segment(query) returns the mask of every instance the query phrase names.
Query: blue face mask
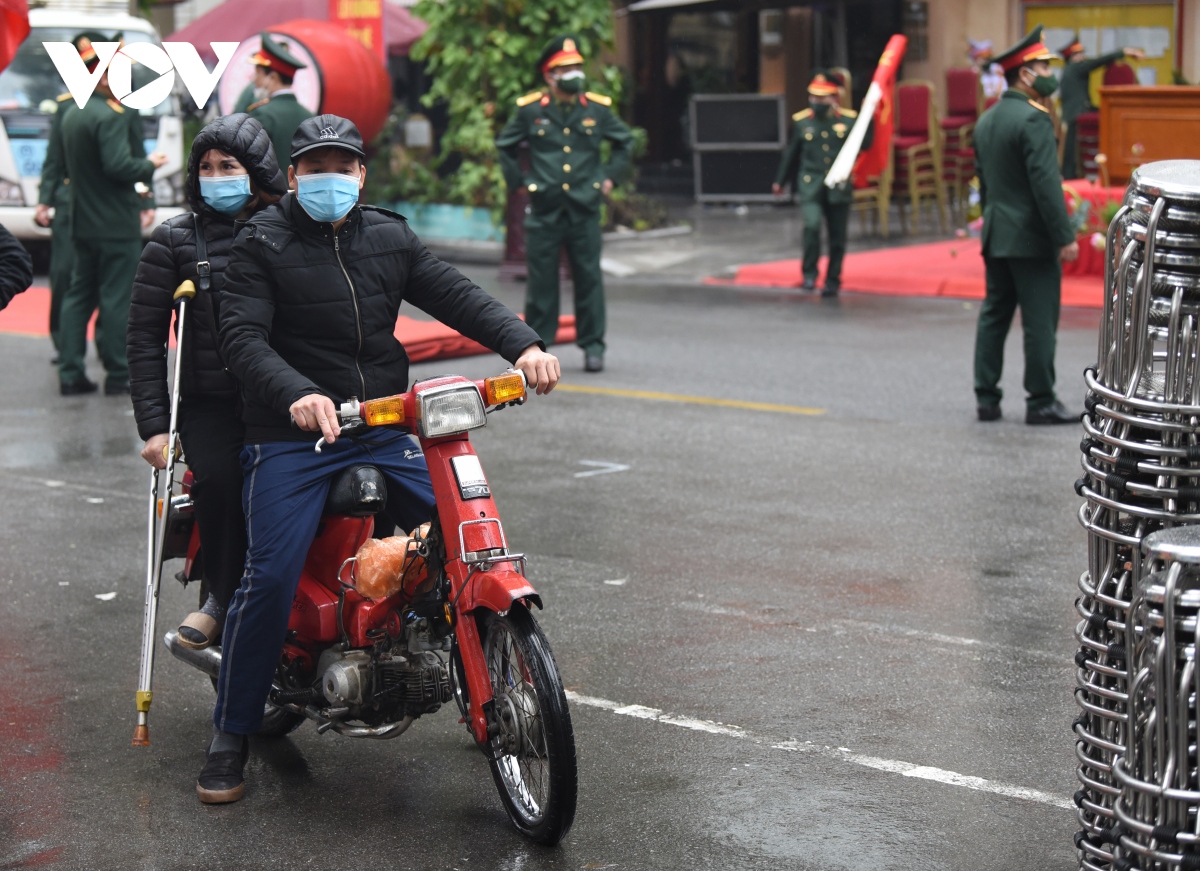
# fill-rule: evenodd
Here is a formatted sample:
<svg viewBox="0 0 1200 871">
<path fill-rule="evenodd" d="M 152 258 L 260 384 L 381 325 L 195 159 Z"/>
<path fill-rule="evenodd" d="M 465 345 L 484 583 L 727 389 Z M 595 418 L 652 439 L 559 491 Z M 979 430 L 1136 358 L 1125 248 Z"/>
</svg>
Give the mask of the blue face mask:
<svg viewBox="0 0 1200 871">
<path fill-rule="evenodd" d="M 252 196 L 248 174 L 236 176 L 212 177 L 200 177 L 199 181 L 201 196 L 208 205 L 221 214 L 231 217 L 241 212 Z"/>
<path fill-rule="evenodd" d="M 318 173 L 297 176 L 297 199 L 306 212 L 315 220 L 321 222 L 334 222 L 344 217 L 357 202 L 359 197 L 359 176 L 340 173 Z"/>
</svg>

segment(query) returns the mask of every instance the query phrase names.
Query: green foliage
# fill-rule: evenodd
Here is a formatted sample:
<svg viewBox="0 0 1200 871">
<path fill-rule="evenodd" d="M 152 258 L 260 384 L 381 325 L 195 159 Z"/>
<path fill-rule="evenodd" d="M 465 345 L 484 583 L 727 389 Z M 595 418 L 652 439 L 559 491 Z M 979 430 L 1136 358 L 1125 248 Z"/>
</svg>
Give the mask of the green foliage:
<svg viewBox="0 0 1200 871">
<path fill-rule="evenodd" d="M 432 169 L 440 169 L 453 153 L 463 158 L 460 167 L 423 195 L 418 191 L 415 201 L 439 201 L 489 208 L 498 220 L 504 208 L 506 189 L 493 142 L 514 110 L 516 98 L 545 85 L 536 63 L 547 42 L 560 34 L 575 34 L 585 58 L 590 90 L 611 95 L 619 103 L 624 89 L 624 78 L 618 67 L 598 61 L 601 50 L 612 45 L 613 25 L 610 0 L 419 0 L 412 12 L 430 26 L 411 51 L 412 58 L 425 60 L 434 85 L 424 99 L 425 104 L 445 103 L 449 116 L 448 130 L 441 140 L 441 155 L 432 161 Z"/>
</svg>

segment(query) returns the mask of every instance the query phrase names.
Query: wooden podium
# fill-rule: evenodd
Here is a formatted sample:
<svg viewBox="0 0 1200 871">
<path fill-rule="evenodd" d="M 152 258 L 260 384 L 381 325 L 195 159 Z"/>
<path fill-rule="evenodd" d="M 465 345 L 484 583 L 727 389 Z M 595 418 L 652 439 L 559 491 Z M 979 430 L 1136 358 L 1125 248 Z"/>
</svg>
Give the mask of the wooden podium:
<svg viewBox="0 0 1200 871">
<path fill-rule="evenodd" d="M 1200 86 L 1148 86 L 1125 85 L 1100 87 L 1100 152 L 1107 155 L 1111 186 L 1126 186 L 1136 166 L 1154 161 L 1170 159 L 1200 159 Z"/>
</svg>

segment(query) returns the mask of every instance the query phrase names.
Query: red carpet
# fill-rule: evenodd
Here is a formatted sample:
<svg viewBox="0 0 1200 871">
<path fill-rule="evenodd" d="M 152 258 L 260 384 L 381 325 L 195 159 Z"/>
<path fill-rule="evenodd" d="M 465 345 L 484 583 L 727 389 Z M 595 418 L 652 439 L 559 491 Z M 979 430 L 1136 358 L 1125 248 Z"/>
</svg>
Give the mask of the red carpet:
<svg viewBox="0 0 1200 871">
<path fill-rule="evenodd" d="M 404 346 L 412 363 L 491 353 L 486 349 L 437 321 L 420 321 L 404 316 L 398 318 L 395 334 Z M 13 333 L 34 336 L 48 336 L 50 295 L 48 287 L 35 286 L 14 298 L 7 308 L 0 312 L 0 333 Z M 561 316 L 556 340 L 557 344 L 572 343 L 576 336 L 574 316 Z M 89 325 L 89 338 L 93 332 Z"/>
<path fill-rule="evenodd" d="M 883 295 L 982 299 L 985 294 L 985 275 L 979 240 L 972 238 L 847 254 L 843 266 L 842 285 L 844 290 Z M 705 283 L 757 287 L 799 287 L 801 282 L 800 261 L 795 259 L 740 266 L 734 279 L 708 278 Z M 1100 308 L 1103 300 L 1103 275 L 1063 275 L 1062 304 L 1066 306 Z M 821 259 L 821 274 L 826 269 L 826 258 Z"/>
</svg>

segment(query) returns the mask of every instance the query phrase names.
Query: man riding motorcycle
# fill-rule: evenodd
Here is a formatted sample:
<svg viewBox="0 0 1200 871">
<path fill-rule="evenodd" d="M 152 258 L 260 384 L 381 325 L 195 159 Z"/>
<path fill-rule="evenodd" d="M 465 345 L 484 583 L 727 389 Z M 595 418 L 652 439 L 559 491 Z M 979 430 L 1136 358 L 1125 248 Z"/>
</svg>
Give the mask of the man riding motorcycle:
<svg viewBox="0 0 1200 871">
<path fill-rule="evenodd" d="M 242 385 L 247 442 L 242 454 L 248 547 L 245 571 L 226 620 L 214 718 L 215 733 L 196 787 L 205 803 L 234 802 L 244 794 L 243 768 L 248 755 L 247 736 L 258 730 L 286 633 L 293 595 L 333 477 L 351 466 L 366 462 L 379 468 L 387 480 L 389 513 L 408 530 L 431 518 L 433 494 L 421 449 L 406 435 L 386 430 L 340 443 L 336 404 L 354 397 L 363 400 L 403 392 L 407 387 L 407 355 L 393 334 L 399 306 L 404 299 L 514 363 L 540 395 L 551 391 L 559 379 L 559 362 L 520 319 L 453 268 L 430 255 L 400 215 L 356 203 L 366 175 L 361 135 L 350 121 L 332 114 L 304 120 L 291 143 L 290 194 L 251 220 L 235 242 L 220 310 L 220 343 L 227 365 Z M 320 431 L 328 447 L 318 455 L 308 434 Z"/>
</svg>

